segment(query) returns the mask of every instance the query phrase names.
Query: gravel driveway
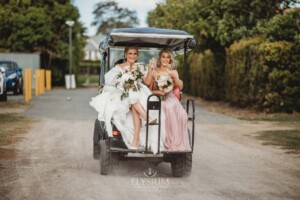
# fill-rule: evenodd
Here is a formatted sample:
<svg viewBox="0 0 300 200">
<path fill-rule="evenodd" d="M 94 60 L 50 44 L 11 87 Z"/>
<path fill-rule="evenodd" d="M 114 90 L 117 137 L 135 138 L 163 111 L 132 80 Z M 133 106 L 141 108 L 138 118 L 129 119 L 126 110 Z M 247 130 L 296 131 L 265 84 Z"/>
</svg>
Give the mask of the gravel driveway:
<svg viewBox="0 0 300 200">
<path fill-rule="evenodd" d="M 210 112 L 199 105 L 196 106 L 196 137 L 194 153 L 192 175 L 188 178 L 172 178 L 170 164 L 164 163 L 154 166 L 140 161 L 120 162 L 113 175 L 103 176 L 99 174 L 99 161 L 92 158 L 92 140 L 94 121 L 96 117 L 96 113 L 88 104 L 91 97 L 96 96 L 96 88 L 70 90 L 56 89 L 32 100 L 32 107 L 23 114 L 41 120 L 35 124 L 23 141 L 13 145 L 20 152 L 15 160 L 0 160 L 5 169 L 0 171 L 0 199 L 27 200 L 85 200 L 128 199 L 132 200 L 143 199 L 173 199 L 202 199 L 207 200 L 230 199 L 300 199 L 300 158 L 294 155 L 285 154 L 283 150 L 275 147 L 261 145 L 261 141 L 251 138 L 257 131 L 274 129 L 274 125 L 269 123 L 240 121 L 220 114 Z M 148 178 L 142 173 L 150 167 L 158 173 L 154 178 Z"/>
</svg>

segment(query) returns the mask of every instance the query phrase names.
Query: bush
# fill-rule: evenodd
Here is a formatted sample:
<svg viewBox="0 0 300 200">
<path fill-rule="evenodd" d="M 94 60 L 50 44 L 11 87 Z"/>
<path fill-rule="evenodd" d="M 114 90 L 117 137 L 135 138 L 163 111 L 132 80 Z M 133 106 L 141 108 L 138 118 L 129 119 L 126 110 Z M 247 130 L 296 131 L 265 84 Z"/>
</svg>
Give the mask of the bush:
<svg viewBox="0 0 300 200">
<path fill-rule="evenodd" d="M 260 33 L 268 39 L 268 40 L 273 41 L 284 41 L 295 42 L 299 40 L 300 22 L 300 9 L 296 9 L 284 14 L 278 14 L 276 15 L 271 19 L 266 24 L 263 28 L 260 28 Z"/>
<path fill-rule="evenodd" d="M 250 105 L 255 104 L 257 100 L 256 97 L 259 92 L 259 86 L 260 82 L 256 79 L 260 78 L 256 75 L 261 71 L 259 60 L 258 58 L 257 45 L 261 42 L 261 38 L 253 38 L 251 39 L 238 41 L 231 45 L 227 50 L 227 56 L 225 70 L 225 100 L 229 101 L 231 104 L 242 107 L 246 107 Z"/>
<path fill-rule="evenodd" d="M 207 50 L 202 53 L 191 53 L 189 56 L 188 63 L 190 63 L 190 89 L 189 93 L 193 95 L 197 95 L 209 100 L 222 100 L 224 93 L 223 87 L 224 81 L 223 72 L 224 74 L 224 65 L 225 61 L 224 56 L 220 53 L 214 53 L 210 50 Z"/>
<path fill-rule="evenodd" d="M 231 45 L 227 50 L 227 60 L 225 69 L 225 99 L 234 105 L 245 107 L 252 107 L 269 112 L 291 112 L 300 110 L 300 103 L 299 99 L 300 95 L 300 64 L 299 66 L 300 55 L 296 47 L 291 43 L 283 41 L 275 42 L 268 42 L 260 43 L 262 40 L 258 38 L 254 39 L 242 40 Z"/>
</svg>

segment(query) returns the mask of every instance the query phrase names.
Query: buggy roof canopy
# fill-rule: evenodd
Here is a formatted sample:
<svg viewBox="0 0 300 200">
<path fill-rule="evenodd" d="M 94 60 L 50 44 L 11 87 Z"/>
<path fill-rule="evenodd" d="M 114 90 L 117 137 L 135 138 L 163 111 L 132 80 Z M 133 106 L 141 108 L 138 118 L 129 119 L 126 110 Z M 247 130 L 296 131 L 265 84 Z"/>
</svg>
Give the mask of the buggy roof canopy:
<svg viewBox="0 0 300 200">
<path fill-rule="evenodd" d="M 174 53 L 179 54 L 183 51 L 186 44 L 186 49 L 190 50 L 194 48 L 196 43 L 193 36 L 184 31 L 178 30 L 167 29 L 153 28 L 121 28 L 112 30 L 100 44 L 99 48 L 101 52 L 105 52 L 107 48 L 115 46 L 135 46 L 142 47 L 163 48 L 167 48 L 173 51 Z"/>
</svg>

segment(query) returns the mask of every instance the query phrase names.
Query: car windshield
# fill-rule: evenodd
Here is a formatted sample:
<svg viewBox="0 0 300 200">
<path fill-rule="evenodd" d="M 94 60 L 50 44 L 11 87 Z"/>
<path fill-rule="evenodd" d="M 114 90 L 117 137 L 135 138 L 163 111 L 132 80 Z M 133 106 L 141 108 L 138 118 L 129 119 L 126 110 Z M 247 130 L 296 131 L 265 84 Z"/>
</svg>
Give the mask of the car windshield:
<svg viewBox="0 0 300 200">
<path fill-rule="evenodd" d="M 147 64 L 153 59 L 158 57 L 159 49 L 155 48 L 139 48 L 139 54 L 137 62 L 141 62 Z M 118 60 L 123 59 L 124 59 L 124 48 L 111 47 L 110 50 L 110 66 L 114 66 L 114 65 Z"/>
<path fill-rule="evenodd" d="M 14 69 L 14 65 L 12 63 L 4 62 L 0 62 L 0 67 L 4 67 L 6 70 L 7 71 L 13 71 Z"/>
</svg>

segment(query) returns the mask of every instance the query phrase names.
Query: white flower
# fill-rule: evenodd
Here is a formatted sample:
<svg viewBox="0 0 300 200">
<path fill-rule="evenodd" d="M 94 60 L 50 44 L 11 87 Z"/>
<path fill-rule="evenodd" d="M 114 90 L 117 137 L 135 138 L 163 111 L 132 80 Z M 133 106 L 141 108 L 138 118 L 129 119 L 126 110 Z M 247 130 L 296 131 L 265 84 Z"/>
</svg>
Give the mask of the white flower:
<svg viewBox="0 0 300 200">
<path fill-rule="evenodd" d="M 173 86 L 173 82 L 171 78 L 172 77 L 161 75 L 163 76 L 157 76 L 156 81 L 158 86 L 160 90 L 164 91 L 166 93 L 170 92 L 171 90 L 172 92 Z"/>
<path fill-rule="evenodd" d="M 129 91 L 134 91 L 134 92 L 138 90 L 140 86 L 139 84 L 142 80 L 143 73 L 142 75 L 142 73 L 137 66 L 138 65 L 135 65 L 127 67 L 129 66 L 124 67 L 124 70 L 117 75 L 117 78 L 116 87 L 122 91 L 121 99 L 123 100 L 125 98 L 129 96 Z"/>
</svg>

